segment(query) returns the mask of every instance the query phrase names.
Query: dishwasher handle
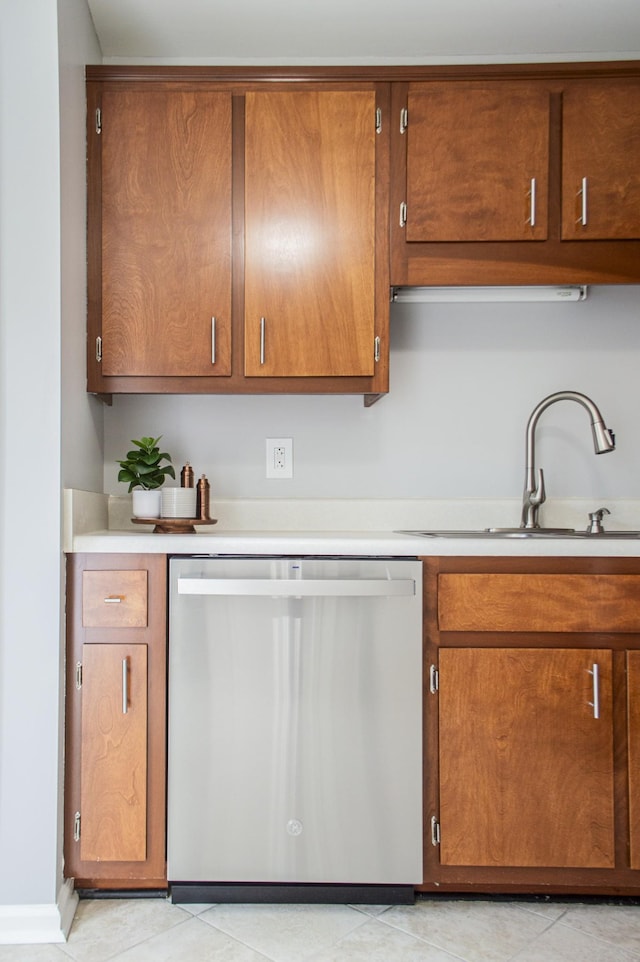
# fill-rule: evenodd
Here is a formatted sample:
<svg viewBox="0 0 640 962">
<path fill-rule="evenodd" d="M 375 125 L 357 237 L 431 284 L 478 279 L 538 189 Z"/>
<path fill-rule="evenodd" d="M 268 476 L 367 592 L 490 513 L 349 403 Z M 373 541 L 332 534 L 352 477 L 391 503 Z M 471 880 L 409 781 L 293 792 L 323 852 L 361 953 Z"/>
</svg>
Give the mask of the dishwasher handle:
<svg viewBox="0 0 640 962">
<path fill-rule="evenodd" d="M 215 578 L 177 578 L 177 594 L 186 595 L 250 596 L 283 597 L 304 597 L 413 596 L 416 592 L 414 579 L 305 579 Z"/>
</svg>

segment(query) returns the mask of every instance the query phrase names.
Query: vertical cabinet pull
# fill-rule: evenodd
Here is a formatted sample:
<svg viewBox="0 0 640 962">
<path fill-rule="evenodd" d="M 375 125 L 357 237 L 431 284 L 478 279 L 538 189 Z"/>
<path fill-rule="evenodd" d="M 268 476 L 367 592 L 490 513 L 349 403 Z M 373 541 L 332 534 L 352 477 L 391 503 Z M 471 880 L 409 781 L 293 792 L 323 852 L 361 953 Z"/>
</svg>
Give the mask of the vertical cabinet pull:
<svg viewBox="0 0 640 962">
<path fill-rule="evenodd" d="M 266 334 L 265 330 L 266 326 L 266 322 L 265 317 L 261 317 L 260 324 L 260 364 L 264 366 L 265 360 L 265 338 Z"/>
<path fill-rule="evenodd" d="M 122 661 L 122 713 L 127 715 L 128 709 L 129 696 L 128 687 L 128 659 L 125 657 Z"/>
<path fill-rule="evenodd" d="M 436 815 L 432 816 L 430 821 L 431 829 L 431 844 L 435 847 L 439 845 L 441 840 L 440 830 L 440 826 Z"/>
<path fill-rule="evenodd" d="M 211 360 L 212 366 L 216 361 L 216 317 L 212 315 L 211 320 Z"/>
<path fill-rule="evenodd" d="M 588 216 L 588 186 L 587 177 L 583 177 L 581 183 L 581 187 L 578 192 L 577 196 L 581 198 L 580 211 L 580 215 L 577 219 L 576 223 L 580 223 L 583 227 L 587 226 Z"/>
<path fill-rule="evenodd" d="M 593 715 L 594 719 L 600 719 L 600 705 L 599 682 L 599 665 L 594 663 L 588 673 L 592 675 L 593 685 L 593 701 L 588 703 L 593 709 Z"/>
<path fill-rule="evenodd" d="M 528 222 L 531 227 L 535 227 L 536 221 L 536 178 L 531 178 L 529 193 L 530 206 Z"/>
</svg>

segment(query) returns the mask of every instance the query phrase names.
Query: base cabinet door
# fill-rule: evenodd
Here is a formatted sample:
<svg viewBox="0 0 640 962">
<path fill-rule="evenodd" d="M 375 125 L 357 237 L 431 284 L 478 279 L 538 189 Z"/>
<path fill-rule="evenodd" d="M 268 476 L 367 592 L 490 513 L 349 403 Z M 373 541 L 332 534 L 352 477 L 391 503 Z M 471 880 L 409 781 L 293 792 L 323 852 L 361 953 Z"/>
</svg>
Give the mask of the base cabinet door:
<svg viewBox="0 0 640 962">
<path fill-rule="evenodd" d="M 488 648 L 449 648 L 439 651 L 440 802 L 440 860 L 443 865 L 610 868 L 614 866 L 612 652 L 607 650 Z"/>
<path fill-rule="evenodd" d="M 81 889 L 154 889 L 166 887 L 166 582 L 167 564 L 165 555 L 117 555 L 77 554 L 67 557 L 67 639 L 64 872 Z"/>
<path fill-rule="evenodd" d="M 116 862 L 121 861 L 144 862 L 147 855 L 146 824 L 147 796 L 147 645 L 88 644 L 83 646 L 81 690 L 82 697 L 80 818 L 78 826 L 81 860 L 86 861 Z"/>
<path fill-rule="evenodd" d="M 627 720 L 628 764 L 629 780 L 628 784 L 630 839 L 630 863 L 632 869 L 640 869 L 640 650 L 627 651 Z"/>
</svg>

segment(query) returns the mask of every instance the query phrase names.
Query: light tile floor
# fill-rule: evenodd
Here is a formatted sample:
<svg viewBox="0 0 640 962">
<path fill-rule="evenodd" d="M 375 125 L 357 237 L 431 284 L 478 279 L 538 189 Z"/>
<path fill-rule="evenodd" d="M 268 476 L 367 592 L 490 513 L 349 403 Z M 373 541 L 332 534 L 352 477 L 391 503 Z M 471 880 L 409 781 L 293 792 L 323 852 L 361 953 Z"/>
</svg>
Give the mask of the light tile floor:
<svg viewBox="0 0 640 962">
<path fill-rule="evenodd" d="M 219 962 L 462 962 L 640 962 L 640 906 L 537 901 L 419 900 L 414 906 L 280 905 L 174 905 L 162 898 L 81 900 L 68 942 L 58 945 L 0 946 L 0 962 Z"/>
</svg>

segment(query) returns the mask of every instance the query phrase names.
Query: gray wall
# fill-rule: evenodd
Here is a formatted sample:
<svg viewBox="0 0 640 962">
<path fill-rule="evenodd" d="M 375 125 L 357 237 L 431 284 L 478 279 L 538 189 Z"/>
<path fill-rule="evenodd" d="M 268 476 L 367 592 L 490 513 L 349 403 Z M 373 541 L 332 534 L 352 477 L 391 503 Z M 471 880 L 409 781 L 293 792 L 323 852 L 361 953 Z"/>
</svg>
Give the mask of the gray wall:
<svg viewBox="0 0 640 962">
<path fill-rule="evenodd" d="M 2 203 L 0 207 L 1 335 L 2 434 L 0 438 L 2 489 L 2 568 L 0 572 L 0 815 L 0 903 L 54 902 L 58 875 L 57 846 L 60 673 L 60 288 L 59 149 L 57 75 L 58 62 L 56 8 L 50 0 L 19 4 L 4 0 L 2 7 L 1 151 Z"/>
<path fill-rule="evenodd" d="M 0 785 L 0 905 L 54 904 L 62 877 L 61 842 L 63 667 L 63 559 L 61 551 L 61 485 L 64 478 L 100 486 L 100 426 L 96 426 L 83 390 L 83 364 L 69 356 L 64 362 L 65 392 L 62 388 L 62 328 L 83 344 L 84 182 L 84 118 L 82 72 L 78 65 L 96 55 L 97 48 L 85 0 L 61 0 L 61 46 L 58 51 L 58 13 L 56 0 L 0 0 L 0 178 Z M 62 132 L 64 176 L 61 183 L 61 122 L 58 67 L 64 100 Z M 61 414 L 62 393 L 66 397 L 64 433 Z M 63 446 L 67 465 L 63 472 Z"/>
</svg>

